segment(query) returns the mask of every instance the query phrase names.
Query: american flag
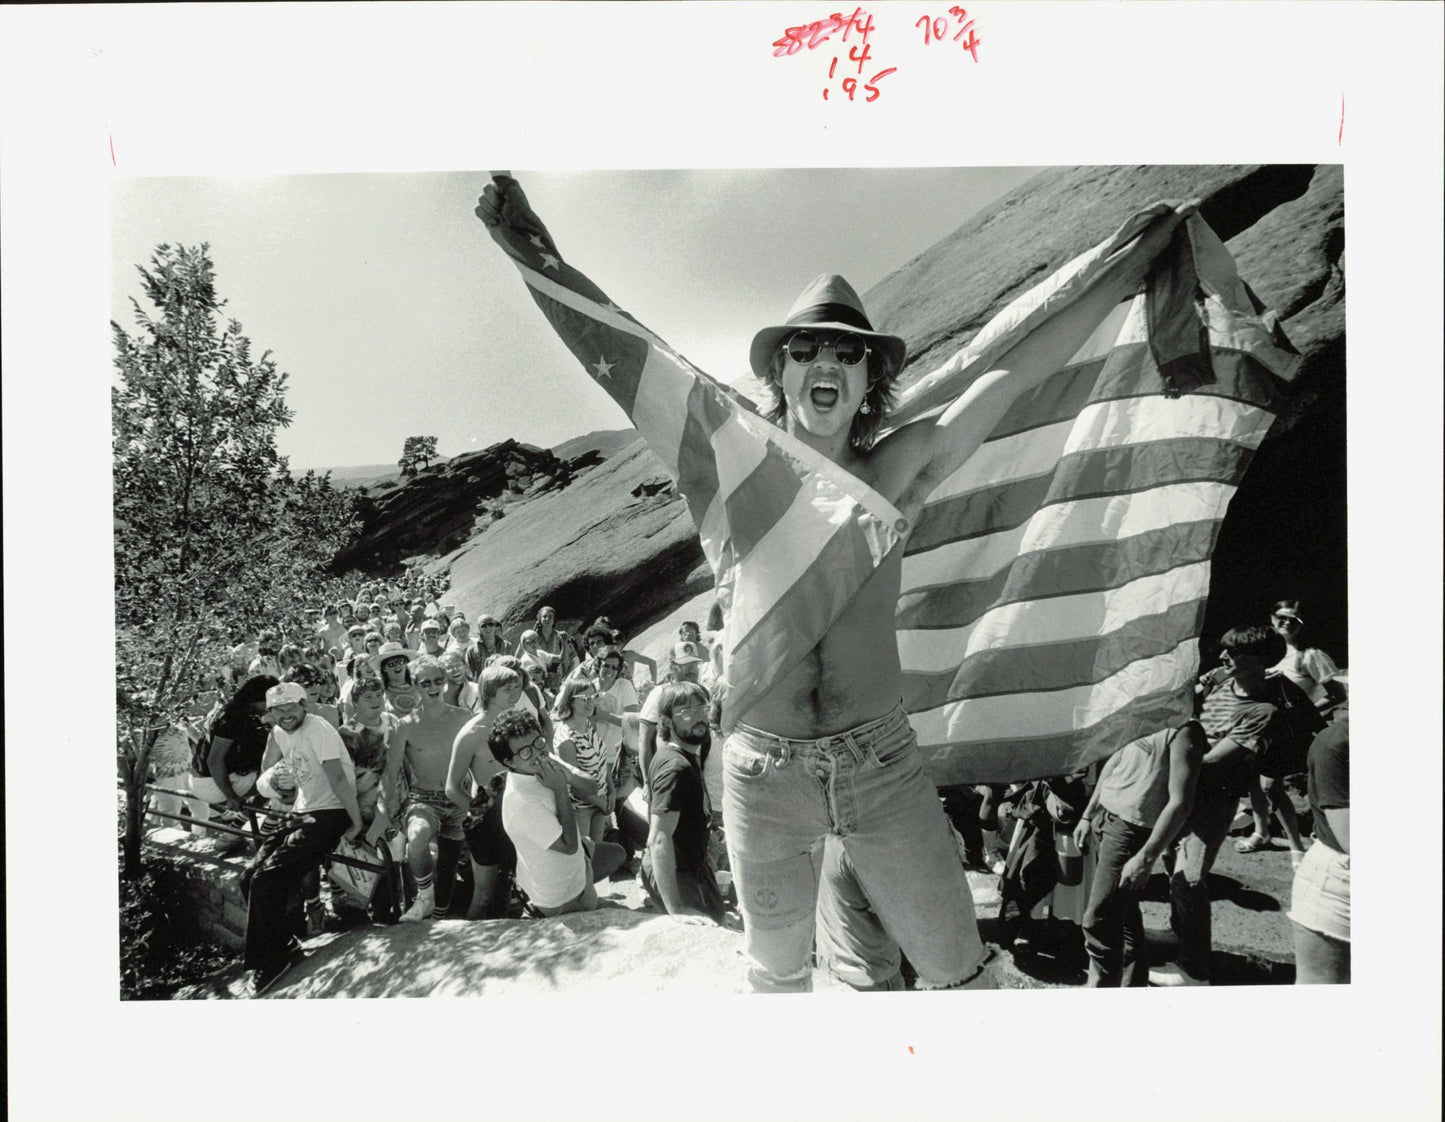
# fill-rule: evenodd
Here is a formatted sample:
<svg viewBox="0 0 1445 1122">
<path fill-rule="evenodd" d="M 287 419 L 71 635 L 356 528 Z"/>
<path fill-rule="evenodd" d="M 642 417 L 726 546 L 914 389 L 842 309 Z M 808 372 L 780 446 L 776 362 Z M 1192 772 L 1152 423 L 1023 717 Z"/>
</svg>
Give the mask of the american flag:
<svg viewBox="0 0 1445 1122">
<path fill-rule="evenodd" d="M 1297 370 L 1299 357 L 1238 276 L 1227 250 L 1197 214 L 1189 217 L 1151 270 L 1145 290 L 1113 311 L 1063 369 L 1015 403 L 974 457 L 937 488 L 911 530 L 884 496 L 763 419 L 752 401 L 703 373 L 635 320 L 562 257 L 546 228 L 514 192 L 490 233 L 515 262 L 539 308 L 593 378 L 617 401 L 671 473 L 697 527 L 726 614 L 727 694 L 724 727 L 734 724 L 815 645 L 892 550 L 904 549 L 903 584 L 896 620 L 907 708 L 932 778 L 938 783 L 993 782 L 1066 774 L 1190 713 L 1212 549 L 1227 505 Z M 1126 253 L 1152 215 L 1141 214 L 1009 305 L 964 348 L 902 393 L 889 428 L 939 413 L 1021 339 L 1089 287 L 1115 255 Z"/>
</svg>

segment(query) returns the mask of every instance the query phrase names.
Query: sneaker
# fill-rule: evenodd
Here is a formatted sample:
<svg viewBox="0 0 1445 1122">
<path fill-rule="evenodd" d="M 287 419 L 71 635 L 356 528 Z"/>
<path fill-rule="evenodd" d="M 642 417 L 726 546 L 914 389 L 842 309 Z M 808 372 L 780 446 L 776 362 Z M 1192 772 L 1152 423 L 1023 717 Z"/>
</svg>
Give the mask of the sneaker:
<svg viewBox="0 0 1445 1122">
<path fill-rule="evenodd" d="M 435 889 L 430 887 L 420 891 L 412 905 L 400 918 L 400 922 L 418 922 L 432 917 L 435 909 Z"/>
<path fill-rule="evenodd" d="M 1154 967 L 1149 970 L 1148 981 L 1151 986 L 1162 987 L 1206 986 L 1210 984 L 1207 980 L 1197 979 L 1186 971 L 1176 963 L 1168 963 L 1158 967 Z"/>
<path fill-rule="evenodd" d="M 326 912 L 320 900 L 306 901 L 305 910 L 306 936 L 309 940 L 325 932 Z"/>
</svg>

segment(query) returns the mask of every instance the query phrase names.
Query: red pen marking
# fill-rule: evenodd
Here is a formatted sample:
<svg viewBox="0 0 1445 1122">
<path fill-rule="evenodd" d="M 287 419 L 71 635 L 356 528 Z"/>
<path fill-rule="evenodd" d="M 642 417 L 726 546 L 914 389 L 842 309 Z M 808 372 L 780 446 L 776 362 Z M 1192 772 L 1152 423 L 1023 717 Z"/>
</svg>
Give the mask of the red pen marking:
<svg viewBox="0 0 1445 1122">
<path fill-rule="evenodd" d="M 1344 103 L 1344 96 L 1342 92 L 1341 99 L 1341 110 L 1339 131 L 1337 143 L 1342 146 L 1343 131 L 1345 104 Z"/>
<path fill-rule="evenodd" d="M 908 1046 L 908 1051 L 909 1049 L 910 1054 L 914 1054 L 914 1050 L 912 1046 Z"/>
<path fill-rule="evenodd" d="M 113 137 L 108 133 L 108 138 L 113 166 L 116 166 L 116 161 L 114 149 Z"/>
</svg>

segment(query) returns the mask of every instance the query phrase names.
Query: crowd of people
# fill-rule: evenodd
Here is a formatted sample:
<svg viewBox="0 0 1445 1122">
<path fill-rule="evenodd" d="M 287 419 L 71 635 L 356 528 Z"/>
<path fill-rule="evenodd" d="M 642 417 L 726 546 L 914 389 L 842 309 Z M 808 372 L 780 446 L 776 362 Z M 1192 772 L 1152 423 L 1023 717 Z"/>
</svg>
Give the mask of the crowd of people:
<svg viewBox="0 0 1445 1122">
<path fill-rule="evenodd" d="M 245 956 L 257 994 L 269 990 L 296 959 L 299 941 L 358 911 L 414 923 L 449 914 L 474 919 L 556 915 L 598 907 L 598 882 L 634 876 L 652 907 L 682 923 L 730 923 L 724 828 L 702 769 L 718 729 L 725 679 L 718 633 L 683 623 L 661 676 L 654 661 L 626 648 L 605 617 L 575 636 L 560 627 L 550 606 L 508 638 L 496 616 L 481 614 L 473 626 L 447 599 L 445 586 L 408 574 L 323 607 L 302 636 L 263 632 L 232 650 L 228 695 L 195 724 L 189 774 L 166 779 L 196 822 L 259 815 L 265 839 L 242 879 L 249 898 Z M 1254 824 L 1235 847 L 1242 854 L 1268 849 L 1273 811 L 1296 868 L 1291 920 L 1300 982 L 1349 980 L 1348 704 L 1336 667 L 1325 652 L 1304 643 L 1299 602 L 1280 601 L 1268 626 L 1239 626 L 1221 637 L 1219 666 L 1200 677 L 1196 718 L 1137 740 L 1083 773 L 1006 785 L 948 788 L 938 792 L 964 868 L 1000 878 L 1000 942 L 1027 956 L 1062 919 L 1075 923 L 1090 986 L 1205 985 L 1211 977 L 1210 868 L 1235 823 Z M 912 966 L 869 902 L 844 847 L 830 839 L 822 848 L 812 961 L 859 990 L 903 989 Z M 1149 967 L 1139 901 L 1153 869 L 1163 862 L 1177 961 Z M 1315 844 L 1304 842 L 1284 780 L 1304 773 Z M 396 880 L 326 859 L 331 853 L 396 864 L 405 895 L 394 899 Z"/>
<path fill-rule="evenodd" d="M 597 883 L 623 871 L 638 878 L 653 906 L 684 923 L 724 922 L 724 896 L 715 874 L 723 851 L 701 767 L 718 720 L 720 649 L 694 621 L 682 625 L 661 681 L 655 661 L 629 648 L 604 616 L 576 636 L 558 627 L 554 609 L 543 606 L 530 624 L 505 636 L 500 619 L 481 613 L 473 625 L 447 598 L 446 584 L 407 572 L 393 581 L 364 584 L 353 597 L 323 605 L 313 622 L 238 638 L 213 705 L 191 724 L 188 774 L 167 776 L 157 809 L 238 827 L 255 815 L 265 838 L 242 879 L 249 903 L 244 958 L 257 993 L 270 989 L 295 959 L 298 938 L 316 934 L 349 908 L 415 923 L 451 912 L 471 918 L 555 915 L 598 907 Z M 394 880 L 371 871 L 389 859 L 402 869 L 403 900 L 395 900 Z M 332 853 L 362 862 L 327 862 Z"/>
</svg>

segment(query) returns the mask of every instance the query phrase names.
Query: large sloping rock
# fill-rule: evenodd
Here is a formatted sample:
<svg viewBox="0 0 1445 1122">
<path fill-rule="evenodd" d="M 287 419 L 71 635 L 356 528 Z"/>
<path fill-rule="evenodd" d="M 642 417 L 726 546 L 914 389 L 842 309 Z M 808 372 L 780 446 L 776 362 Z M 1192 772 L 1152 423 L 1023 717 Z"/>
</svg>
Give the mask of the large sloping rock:
<svg viewBox="0 0 1445 1122">
<path fill-rule="evenodd" d="M 513 628 L 532 618 L 542 603 L 553 605 L 565 626 L 607 614 L 623 628 L 666 610 L 677 598 L 712 586 L 688 508 L 671 486 L 662 464 L 636 435 L 608 459 L 585 472 L 562 491 L 534 498 L 508 509 L 507 515 L 439 562 L 451 573 L 450 599 L 471 616 L 489 610 Z"/>
</svg>

